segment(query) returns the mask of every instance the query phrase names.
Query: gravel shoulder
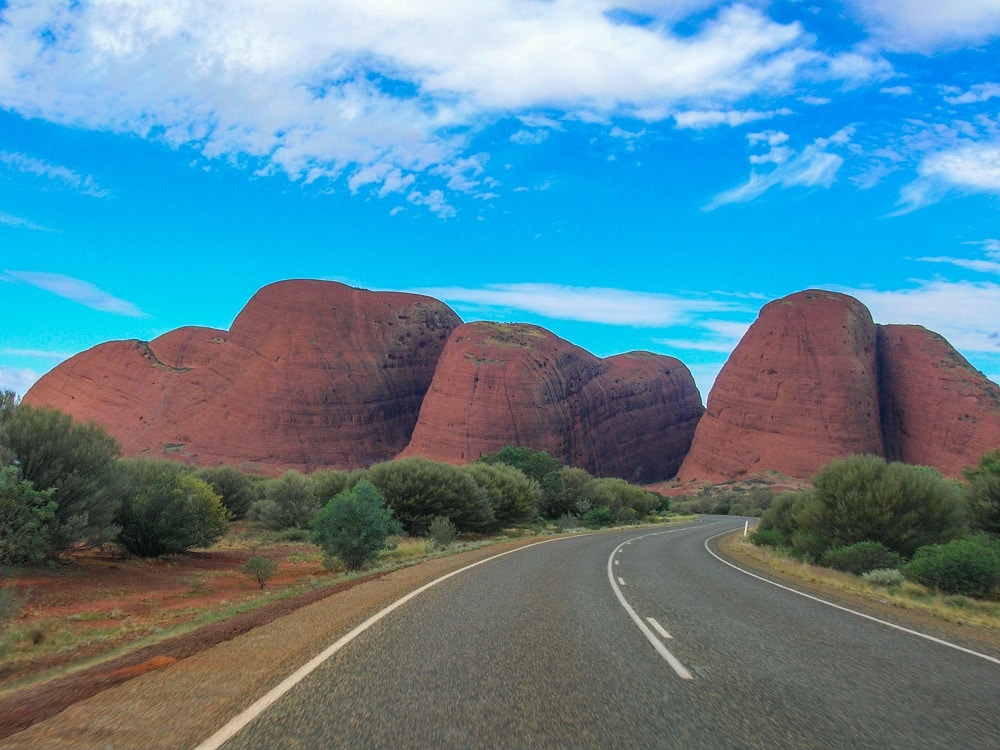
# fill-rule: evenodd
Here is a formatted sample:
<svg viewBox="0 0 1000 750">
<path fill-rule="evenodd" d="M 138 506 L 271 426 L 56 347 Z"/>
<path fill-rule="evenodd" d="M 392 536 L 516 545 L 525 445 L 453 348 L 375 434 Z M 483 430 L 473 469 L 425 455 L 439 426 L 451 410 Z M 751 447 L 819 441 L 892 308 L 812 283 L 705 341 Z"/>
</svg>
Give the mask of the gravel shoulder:
<svg viewBox="0 0 1000 750">
<path fill-rule="evenodd" d="M 538 541 L 534 538 L 511 541 L 428 561 L 361 581 L 243 633 L 228 620 L 232 632 L 226 640 L 203 639 L 201 650 L 188 643 L 189 653 L 171 657 L 165 644 L 131 659 L 136 663 L 72 676 L 76 684 L 61 688 L 69 702 L 59 712 L 5 738 L 0 745 L 4 748 L 161 748 L 173 750 L 197 745 L 281 680 L 341 636 L 389 604 L 426 583 L 469 564 Z M 24 717 L 54 688 L 50 684 L 33 693 L 15 693 L 0 703 L 0 724 Z"/>
</svg>

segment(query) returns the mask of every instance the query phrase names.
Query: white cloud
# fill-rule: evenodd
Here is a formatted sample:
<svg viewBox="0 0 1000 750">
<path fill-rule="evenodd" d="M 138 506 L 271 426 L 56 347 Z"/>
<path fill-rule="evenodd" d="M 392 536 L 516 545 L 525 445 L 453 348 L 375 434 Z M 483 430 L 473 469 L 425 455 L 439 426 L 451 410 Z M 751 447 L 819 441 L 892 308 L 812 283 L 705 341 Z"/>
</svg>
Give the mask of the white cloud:
<svg viewBox="0 0 1000 750">
<path fill-rule="evenodd" d="M 996 97 L 1000 97 L 1000 83 L 986 83 L 973 85 L 968 91 L 960 93 L 955 92 L 950 96 L 944 96 L 945 101 L 951 104 L 967 104 L 984 102 Z"/>
<path fill-rule="evenodd" d="M 131 302 L 118 298 L 88 282 L 61 274 L 44 272 L 16 271 L 8 270 L 0 273 L 0 281 L 11 283 L 23 283 L 46 291 L 98 311 L 133 317 L 148 317 L 144 312 Z"/>
<path fill-rule="evenodd" d="M 456 209 L 448 203 L 443 191 L 434 189 L 425 194 L 419 191 L 413 191 L 407 196 L 407 200 L 413 205 L 424 206 L 443 219 L 454 217 L 457 213 Z"/>
<path fill-rule="evenodd" d="M 549 130 L 526 130 L 522 129 L 512 134 L 510 138 L 511 142 L 521 145 L 536 145 L 542 143 L 549 137 Z"/>
<path fill-rule="evenodd" d="M 879 92 L 892 96 L 907 96 L 913 93 L 911 86 L 899 85 L 881 88 Z"/>
<path fill-rule="evenodd" d="M 31 349 L 2 348 L 0 351 L 0 356 L 11 357 L 27 357 L 41 359 L 49 359 L 61 361 L 73 356 L 73 353 L 58 352 L 45 350 Z"/>
<path fill-rule="evenodd" d="M 785 108 L 775 110 L 766 111 L 748 110 L 744 111 L 732 110 L 725 111 L 719 110 L 695 110 L 675 113 L 673 116 L 678 128 L 704 129 L 724 125 L 735 127 L 750 122 L 766 119 L 770 119 L 776 116 L 786 116 L 792 114 L 792 110 Z"/>
<path fill-rule="evenodd" d="M 686 322 L 694 315 L 714 312 L 742 310 L 741 306 L 735 303 L 705 298 L 687 298 L 670 295 L 600 287 L 577 287 L 540 283 L 518 283 L 514 284 L 493 284 L 480 288 L 443 287 L 412 290 L 417 293 L 433 296 L 455 306 L 472 306 L 481 311 L 495 310 L 520 311 L 555 319 L 628 326 L 669 326 Z"/>
<path fill-rule="evenodd" d="M 829 187 L 833 182 L 844 160 L 841 156 L 827 150 L 829 146 L 844 146 L 849 142 L 854 130 L 849 126 L 838 131 L 828 138 L 819 138 L 798 153 L 782 145 L 787 139 L 783 133 L 768 132 L 751 134 L 748 139 L 752 145 L 767 143 L 770 149 L 767 153 L 749 157 L 752 164 L 775 164 L 774 168 L 767 172 L 752 171 L 747 183 L 716 195 L 710 203 L 705 206 L 705 210 L 710 211 L 728 203 L 745 202 L 755 199 L 774 187 Z"/>
<path fill-rule="evenodd" d="M 904 214 L 935 202 L 953 190 L 970 193 L 989 193 L 1000 194 L 1000 142 L 966 142 L 926 155 L 917 168 L 918 178 L 902 188 L 898 204 L 899 208 L 893 215 Z"/>
<path fill-rule="evenodd" d="M 974 45 L 988 40 L 1000 33 L 1000 4 L 995 0 L 950 0 L 943 2 L 936 0 L 849 0 L 848 4 L 868 30 L 876 42 L 887 50 L 928 53 L 938 50 Z"/>
<path fill-rule="evenodd" d="M 695 335 L 684 338 L 658 338 L 653 340 L 657 343 L 675 349 L 722 353 L 728 354 L 732 352 L 750 327 L 750 322 L 743 322 L 720 320 L 707 320 L 698 322 L 694 331 Z"/>
<path fill-rule="evenodd" d="M 804 79 L 868 76 L 880 64 L 861 55 L 832 57 L 814 49 L 815 39 L 797 23 L 776 23 L 751 4 L 729 5 L 707 15 L 688 18 L 714 4 L 705 0 L 676 3 L 601 0 L 548 2 L 439 0 L 432 3 L 402 3 L 391 0 L 286 0 L 278 13 L 267 3 L 128 0 L 68 4 L 60 0 L 10 0 L 0 12 L 0 106 L 23 115 L 81 127 L 125 133 L 199 150 L 207 158 L 229 158 L 262 174 L 282 173 L 305 182 L 346 176 L 353 191 L 366 184 L 385 185 L 380 194 L 409 190 L 413 175 L 458 162 L 483 124 L 509 116 L 520 117 L 529 131 L 555 129 L 558 119 L 603 123 L 620 116 L 661 119 L 678 110 L 731 112 L 747 99 L 789 92 Z M 36 167 L 52 179 L 65 179 L 93 195 L 106 194 L 92 179 L 42 164 Z M 611 11 L 622 8 L 651 16 L 651 23 L 632 23 Z M 675 34 L 673 24 L 682 19 L 692 24 Z"/>
<path fill-rule="evenodd" d="M 29 220 L 0 211 L 0 224 L 7 226 L 35 231 L 50 232 L 57 231 L 38 224 Z"/>
<path fill-rule="evenodd" d="M 42 374 L 28 368 L 17 368 L 0 365 L 0 390 L 9 390 L 13 391 L 22 397 L 30 388 L 40 378 Z"/>
<path fill-rule="evenodd" d="M 51 164 L 23 153 L 0 151 L 0 162 L 9 169 L 47 179 L 92 197 L 102 198 L 110 196 L 110 191 L 100 187 L 95 178 L 88 175 L 82 175 L 65 166 Z"/>
</svg>

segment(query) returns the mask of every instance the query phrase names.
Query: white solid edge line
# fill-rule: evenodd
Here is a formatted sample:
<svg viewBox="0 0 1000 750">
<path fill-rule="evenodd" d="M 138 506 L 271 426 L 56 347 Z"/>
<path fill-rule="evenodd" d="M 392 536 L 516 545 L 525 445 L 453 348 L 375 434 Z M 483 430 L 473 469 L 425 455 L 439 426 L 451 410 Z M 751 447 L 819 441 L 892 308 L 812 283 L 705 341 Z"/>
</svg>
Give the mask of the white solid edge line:
<svg viewBox="0 0 1000 750">
<path fill-rule="evenodd" d="M 871 621 L 947 647 L 978 657 L 996 664 L 1000 664 L 1000 659 L 958 645 L 912 629 L 904 627 L 823 599 L 806 593 L 776 582 L 746 570 L 724 559 L 709 548 L 709 542 L 733 530 L 729 530 L 715 535 L 705 540 L 704 547 L 711 555 L 721 562 L 738 571 L 754 578 L 787 591 L 825 605 Z"/>
<path fill-rule="evenodd" d="M 626 600 L 616 583 L 613 571 L 612 560 L 619 549 L 634 540 L 629 540 L 616 547 L 609 557 L 607 567 L 608 576 L 611 587 L 620 603 L 652 646 L 668 663 L 681 679 L 690 680 L 694 678 L 684 666 L 663 644 L 654 634 Z M 646 536 L 653 536 L 657 534 L 647 534 Z"/>
<path fill-rule="evenodd" d="M 671 639 L 673 638 L 671 634 L 663 628 L 663 627 L 655 618 L 651 617 L 647 617 L 646 619 L 653 628 L 662 637 L 666 639 Z"/>
<path fill-rule="evenodd" d="M 582 537 L 558 537 L 537 542 L 494 555 L 446 574 L 420 587 L 392 603 L 356 627 L 311 659 L 256 701 L 233 718 L 209 738 L 196 746 L 195 750 L 216 750 L 229 740 L 328 659 L 373 625 L 404 604 L 436 585 L 452 577 L 478 566 L 507 555 L 542 544 Z"/>
</svg>

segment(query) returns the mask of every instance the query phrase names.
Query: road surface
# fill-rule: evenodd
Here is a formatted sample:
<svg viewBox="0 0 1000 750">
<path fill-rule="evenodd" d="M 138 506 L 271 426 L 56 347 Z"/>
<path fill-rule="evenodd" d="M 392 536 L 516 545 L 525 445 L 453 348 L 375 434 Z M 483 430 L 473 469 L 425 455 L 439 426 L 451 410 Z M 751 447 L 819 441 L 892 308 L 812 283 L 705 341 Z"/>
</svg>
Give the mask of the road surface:
<svg viewBox="0 0 1000 750">
<path fill-rule="evenodd" d="M 215 737 L 203 747 L 248 748 L 853 748 L 1000 748 L 1000 664 L 873 622 L 794 594 L 739 572 L 711 555 L 704 542 L 723 531 L 743 526 L 742 519 L 706 518 L 685 527 L 637 529 L 549 541 L 482 563 L 424 591 L 357 635 L 230 738 Z"/>
</svg>

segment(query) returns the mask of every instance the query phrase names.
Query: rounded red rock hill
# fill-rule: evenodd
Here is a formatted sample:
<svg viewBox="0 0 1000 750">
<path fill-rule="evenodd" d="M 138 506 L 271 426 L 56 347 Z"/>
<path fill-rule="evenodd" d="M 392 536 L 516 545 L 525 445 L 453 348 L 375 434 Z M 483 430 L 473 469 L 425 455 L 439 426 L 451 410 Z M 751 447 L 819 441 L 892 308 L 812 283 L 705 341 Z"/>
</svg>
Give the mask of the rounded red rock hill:
<svg viewBox="0 0 1000 750">
<path fill-rule="evenodd" d="M 464 464 L 510 444 L 546 451 L 565 464 L 583 468 L 598 476 L 618 476 L 640 483 L 672 477 L 687 450 L 703 406 L 689 369 L 676 359 L 647 353 L 632 353 L 601 359 L 535 325 L 479 322 L 462 325 L 453 332 L 443 352 L 404 456 L 420 455 L 435 460 Z"/>
</svg>

